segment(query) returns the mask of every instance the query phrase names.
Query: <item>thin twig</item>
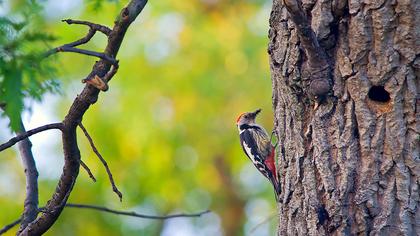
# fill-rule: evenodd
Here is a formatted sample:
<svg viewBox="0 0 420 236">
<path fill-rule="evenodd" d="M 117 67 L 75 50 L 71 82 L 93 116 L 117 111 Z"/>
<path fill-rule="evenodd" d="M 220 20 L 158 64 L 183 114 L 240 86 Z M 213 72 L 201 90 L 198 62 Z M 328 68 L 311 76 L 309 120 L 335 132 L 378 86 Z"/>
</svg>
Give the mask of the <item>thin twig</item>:
<svg viewBox="0 0 420 236">
<path fill-rule="evenodd" d="M 87 165 L 81 160 L 80 161 L 81 166 L 85 169 L 86 173 L 87 172 L 89 176 L 93 181 L 94 182 L 96 182 L 96 179 Z"/>
<path fill-rule="evenodd" d="M 175 214 L 163 216 L 158 216 L 141 214 L 131 211 L 132 212 L 127 211 L 123 211 L 110 209 L 105 207 L 93 205 L 79 204 L 68 203 L 65 207 L 80 208 L 95 210 L 111 213 L 119 215 L 133 216 L 134 217 L 150 219 L 163 220 L 174 218 L 185 217 L 199 217 L 204 214 L 206 214 L 210 212 L 210 210 L 208 210 L 196 213 L 190 214 L 181 213 L 179 214 Z"/>
<path fill-rule="evenodd" d="M 109 27 L 99 24 L 86 21 L 76 20 L 69 19 L 65 19 L 61 21 L 64 22 L 65 22 L 70 25 L 71 24 L 75 24 L 86 25 L 90 27 L 91 29 L 99 31 L 108 36 L 111 32 L 111 30 Z"/>
<path fill-rule="evenodd" d="M 80 45 L 85 44 L 90 41 L 90 40 L 95 34 L 97 30 L 103 33 L 108 36 L 111 31 L 108 27 L 102 25 L 96 24 L 90 22 L 67 19 L 63 21 L 69 24 L 77 24 L 88 25 L 90 28 L 86 36 L 80 39 L 75 41 L 52 49 L 48 51 L 45 55 L 47 57 L 55 53 L 60 52 L 71 52 L 97 57 L 101 59 L 105 60 L 113 64 L 118 63 L 117 60 L 103 53 L 96 52 L 88 50 L 75 48 Z"/>
<path fill-rule="evenodd" d="M 51 55 L 60 51 L 60 48 L 65 47 L 75 47 L 86 43 L 90 41 L 90 40 L 94 35 L 96 31 L 92 29 L 90 29 L 85 37 L 82 38 L 73 42 L 66 44 L 63 45 L 59 47 L 54 48 L 48 51 L 45 55 L 47 57 Z"/>
<path fill-rule="evenodd" d="M 103 53 L 101 53 L 84 49 L 76 48 L 71 46 L 65 45 L 58 47 L 53 49 L 48 52 L 47 52 L 46 56 L 48 56 L 54 53 L 59 52 L 72 52 L 90 56 L 97 57 L 101 59 L 105 60 L 111 63 L 111 64 L 115 64 L 119 62 L 115 59 Z"/>
<path fill-rule="evenodd" d="M 0 235 L 4 234 L 6 232 L 10 229 L 17 225 L 21 222 L 21 218 L 19 219 L 18 219 L 11 223 L 5 226 L 1 229 L 0 230 Z"/>
<path fill-rule="evenodd" d="M 93 36 L 95 35 L 96 31 L 92 29 L 90 29 L 85 37 L 82 38 L 73 42 L 66 44 L 62 45 L 61 47 L 57 47 L 56 50 L 62 47 L 74 47 L 88 43 Z"/>
<path fill-rule="evenodd" d="M 112 174 L 107 163 L 97 149 L 93 141 L 93 140 L 81 122 L 79 122 L 79 126 L 82 130 L 89 142 L 93 151 L 98 157 L 102 163 L 106 170 L 113 190 L 118 196 L 120 200 L 121 202 L 122 200 L 122 194 L 118 189 L 115 184 Z"/>
<path fill-rule="evenodd" d="M 188 214 L 184 213 L 174 214 L 162 216 L 151 215 L 141 214 L 138 213 L 133 211 L 124 211 L 116 210 L 105 207 L 94 205 L 84 204 L 80 204 L 68 203 L 64 206 L 70 208 L 87 209 L 105 212 L 118 215 L 122 215 L 129 216 L 146 219 L 161 220 L 166 220 L 174 218 L 189 217 L 200 217 L 203 215 L 212 212 L 209 210 L 203 211 L 196 213 Z M 20 218 L 15 221 L 5 226 L 1 229 L 0 230 L 0 235 L 4 233 L 15 226 L 16 225 L 20 223 L 21 219 L 22 218 Z M 45 212 L 45 207 L 38 208 L 38 212 Z"/>
<path fill-rule="evenodd" d="M 27 138 L 37 133 L 45 131 L 51 129 L 57 129 L 62 130 L 63 126 L 64 125 L 60 122 L 61 123 L 54 123 L 41 126 L 30 130 L 19 134 L 16 136 L 12 138 L 7 142 L 0 145 L 0 152 L 12 146 L 18 142 Z"/>
<path fill-rule="evenodd" d="M 97 57 L 101 59 L 105 60 L 111 63 L 112 64 L 116 64 L 118 63 L 116 59 L 109 56 L 103 53 L 101 53 L 84 49 L 82 49 L 71 47 L 63 47 L 59 48 L 59 51 L 64 52 L 73 52 L 86 55 Z"/>
</svg>

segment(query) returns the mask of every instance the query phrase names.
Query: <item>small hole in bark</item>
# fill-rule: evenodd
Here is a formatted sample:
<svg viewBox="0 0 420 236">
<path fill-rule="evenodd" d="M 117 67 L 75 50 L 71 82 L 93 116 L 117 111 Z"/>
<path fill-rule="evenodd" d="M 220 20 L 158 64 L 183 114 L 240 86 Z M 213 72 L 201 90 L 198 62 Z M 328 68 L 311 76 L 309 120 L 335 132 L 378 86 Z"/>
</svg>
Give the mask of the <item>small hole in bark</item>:
<svg viewBox="0 0 420 236">
<path fill-rule="evenodd" d="M 354 138 L 359 139 L 359 131 L 357 127 L 357 125 L 356 123 L 356 127 L 353 131 L 353 134 Z"/>
<path fill-rule="evenodd" d="M 390 96 L 389 92 L 386 91 L 383 86 L 372 86 L 369 91 L 368 94 L 368 96 L 371 100 L 379 102 L 386 102 L 390 101 Z"/>
<path fill-rule="evenodd" d="M 317 211 L 318 215 L 318 222 L 321 226 L 322 225 L 327 221 L 328 221 L 330 217 L 329 218 L 329 214 L 328 212 L 325 208 L 325 205 L 320 205 L 322 206 L 319 206 Z"/>
</svg>

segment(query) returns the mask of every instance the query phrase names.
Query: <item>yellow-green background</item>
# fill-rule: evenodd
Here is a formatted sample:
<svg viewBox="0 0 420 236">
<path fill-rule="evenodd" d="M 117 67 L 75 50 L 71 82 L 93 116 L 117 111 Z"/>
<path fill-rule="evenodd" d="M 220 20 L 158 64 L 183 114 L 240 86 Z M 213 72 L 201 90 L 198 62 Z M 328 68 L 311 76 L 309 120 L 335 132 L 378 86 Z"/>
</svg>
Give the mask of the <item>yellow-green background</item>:
<svg viewBox="0 0 420 236">
<path fill-rule="evenodd" d="M 276 225 L 274 198 L 271 186 L 253 167 L 240 148 L 235 122 L 237 114 L 262 107 L 263 112 L 259 120 L 269 131 L 272 127 L 271 86 L 267 48 L 268 20 L 271 4 L 269 0 L 194 0 L 180 1 L 152 0 L 129 29 L 118 54 L 120 69 L 112 81 L 108 92 L 100 94 L 98 102 L 89 109 L 82 121 L 110 166 L 117 184 L 124 196 L 122 204 L 112 191 L 105 171 L 90 148 L 83 134 L 79 132 L 78 140 L 83 160 L 91 169 L 98 181 L 94 184 L 82 169 L 68 202 L 102 205 L 121 210 L 134 210 L 140 213 L 160 215 L 180 212 L 191 213 L 209 209 L 213 212 L 200 218 L 176 219 L 165 222 L 112 215 L 88 210 L 66 209 L 47 235 L 274 235 Z M 40 116 L 52 121 L 62 120 L 74 98 L 84 87 L 80 82 L 90 71 L 95 59 L 76 54 L 64 53 L 55 57 L 58 72 L 57 77 L 62 83 L 62 95 L 47 95 L 42 104 L 33 103 L 32 113 L 25 114 L 24 120 L 28 127 Z M 70 26 L 59 21 L 64 18 L 84 19 L 111 26 L 115 17 L 127 1 L 104 2 L 98 10 L 91 1 L 66 4 L 73 1 L 62 1 L 62 10 L 52 1 L 42 1 L 47 27 L 43 30 L 53 34 L 59 38 L 54 44 L 58 45 L 72 41 L 84 35 L 87 30 L 85 26 Z M 25 180 L 17 149 L 13 148 L 0 153 L 0 227 L 18 218 L 22 210 L 25 190 Z M 40 206 L 44 205 L 54 190 L 62 167 L 61 138 L 58 132 L 50 131 L 33 137 L 35 155 L 39 168 Z M 93 50 L 102 50 L 107 41 L 103 35 L 97 34 L 91 42 L 83 47 Z M 1 15 L 17 9 L 19 1 L 4 1 L 0 3 Z M 12 136 L 4 119 L 0 121 L 0 141 L 4 142 Z M 16 227 L 5 235 L 14 235 Z"/>
</svg>

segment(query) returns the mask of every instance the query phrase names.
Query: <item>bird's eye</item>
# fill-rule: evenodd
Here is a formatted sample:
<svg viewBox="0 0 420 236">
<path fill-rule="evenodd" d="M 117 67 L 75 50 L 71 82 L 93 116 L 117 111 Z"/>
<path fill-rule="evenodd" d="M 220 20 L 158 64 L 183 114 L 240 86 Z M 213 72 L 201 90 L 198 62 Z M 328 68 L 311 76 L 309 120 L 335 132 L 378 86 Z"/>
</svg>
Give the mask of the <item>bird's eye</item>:
<svg viewBox="0 0 420 236">
<path fill-rule="evenodd" d="M 249 118 L 249 116 L 248 115 L 244 115 L 244 118 Z"/>
</svg>

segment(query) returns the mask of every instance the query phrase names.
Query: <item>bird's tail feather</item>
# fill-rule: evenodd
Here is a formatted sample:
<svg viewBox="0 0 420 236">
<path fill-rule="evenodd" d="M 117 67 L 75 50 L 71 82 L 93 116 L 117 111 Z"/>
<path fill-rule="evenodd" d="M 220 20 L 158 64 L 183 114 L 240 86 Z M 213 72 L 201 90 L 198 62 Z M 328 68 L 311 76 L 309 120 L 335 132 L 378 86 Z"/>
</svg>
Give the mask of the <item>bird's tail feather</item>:
<svg viewBox="0 0 420 236">
<path fill-rule="evenodd" d="M 279 183 L 273 178 L 274 179 L 270 179 L 270 181 L 272 184 L 274 188 L 275 197 L 277 202 L 280 202 L 281 187 Z"/>
</svg>

